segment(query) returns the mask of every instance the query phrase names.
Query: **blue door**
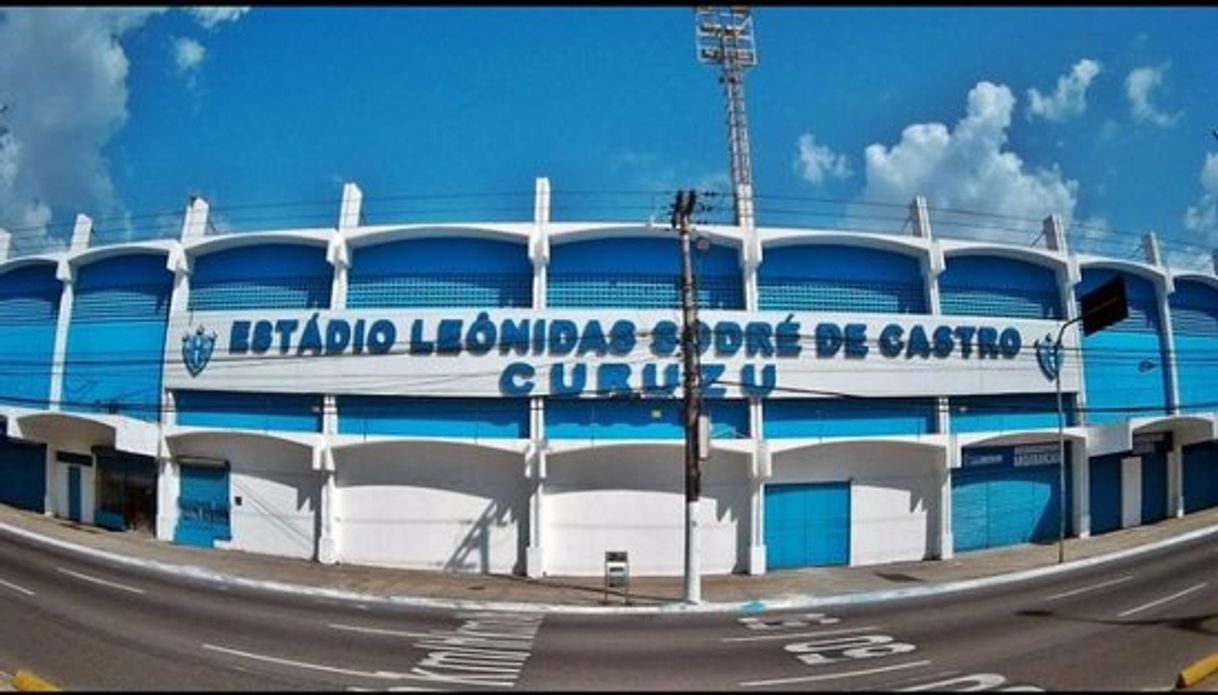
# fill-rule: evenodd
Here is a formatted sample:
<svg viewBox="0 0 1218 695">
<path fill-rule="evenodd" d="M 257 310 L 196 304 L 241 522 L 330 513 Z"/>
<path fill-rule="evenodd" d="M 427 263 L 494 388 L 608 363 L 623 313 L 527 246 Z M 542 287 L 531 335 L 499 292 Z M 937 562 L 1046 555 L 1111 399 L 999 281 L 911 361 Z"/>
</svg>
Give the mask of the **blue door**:
<svg viewBox="0 0 1218 695">
<path fill-rule="evenodd" d="M 82 521 L 81 505 L 81 472 L 79 468 L 75 466 L 68 466 L 68 516 L 70 520 L 78 523 Z"/>
<path fill-rule="evenodd" d="M 1005 467 L 1003 466 L 956 469 L 952 475 L 952 509 L 954 548 L 957 552 L 999 547 L 1058 538 L 1059 514 L 1058 502 L 1059 472 L 1056 466 Z"/>
<path fill-rule="evenodd" d="M 1202 444 L 1186 446 L 1183 452 L 1183 491 L 1185 512 L 1190 513 L 1218 505 L 1218 447 L 1215 442 L 1207 442 Z"/>
<path fill-rule="evenodd" d="M 44 445 L 35 445 L 0 437 L 0 503 L 27 510 L 40 512 L 44 510 L 46 483 L 46 450 Z"/>
<path fill-rule="evenodd" d="M 1122 509 L 1121 460 L 1126 454 L 1114 454 L 1090 459 L 1089 494 L 1090 502 L 1091 532 L 1094 535 L 1121 529 Z"/>
<path fill-rule="evenodd" d="M 765 515 L 764 532 L 767 551 L 767 566 L 776 569 L 815 566 L 849 565 L 850 531 L 850 482 L 833 482 L 828 483 L 772 484 L 765 488 Z"/>
<path fill-rule="evenodd" d="M 1167 460 L 1166 453 L 1149 453 L 1142 456 L 1141 484 L 1142 488 L 1141 513 L 1141 524 L 1155 523 L 1167 518 Z"/>
<path fill-rule="evenodd" d="M 229 467 L 194 466 L 182 465 L 181 469 L 181 483 L 179 499 L 179 517 L 173 540 L 179 544 L 203 547 L 213 547 L 215 540 L 231 540 L 229 508 Z"/>
</svg>

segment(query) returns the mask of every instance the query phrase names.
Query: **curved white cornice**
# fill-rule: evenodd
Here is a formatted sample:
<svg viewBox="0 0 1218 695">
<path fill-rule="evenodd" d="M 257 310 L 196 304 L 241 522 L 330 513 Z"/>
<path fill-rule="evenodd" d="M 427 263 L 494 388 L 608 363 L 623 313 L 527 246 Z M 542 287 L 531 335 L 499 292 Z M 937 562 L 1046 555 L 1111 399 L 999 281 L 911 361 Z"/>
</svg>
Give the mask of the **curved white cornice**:
<svg viewBox="0 0 1218 695">
<path fill-rule="evenodd" d="M 265 244 L 279 244 L 283 243 L 319 246 L 326 246 L 334 232 L 333 228 L 286 230 L 277 231 L 240 233 L 207 237 L 187 242 L 184 247 L 189 257 L 193 258 L 230 249 Z"/>
<path fill-rule="evenodd" d="M 951 440 L 945 435 L 894 435 L 890 436 L 831 437 L 779 439 L 768 439 L 768 444 L 771 455 L 776 457 L 782 455 L 804 452 L 817 448 L 832 447 L 849 447 L 867 445 L 880 445 L 924 449 L 942 452 L 947 452 Z"/>
<path fill-rule="evenodd" d="M 348 434 L 325 435 L 330 449 L 334 454 L 378 448 L 409 446 L 425 444 L 446 448 L 482 450 L 523 455 L 531 444 L 529 439 L 466 439 L 443 437 L 431 437 L 384 435 L 374 435 L 368 436 Z"/>
<path fill-rule="evenodd" d="M 353 248 L 383 244 L 403 240 L 433 238 L 474 238 L 526 244 L 533 230 L 533 223 L 513 223 L 495 224 L 465 223 L 463 224 L 431 224 L 363 226 L 344 230 L 343 234 Z"/>
<path fill-rule="evenodd" d="M 943 239 L 939 241 L 946 259 L 962 256 L 995 256 L 1028 263 L 1057 270 L 1068 270 L 1069 261 L 1066 255 L 1051 251 L 1024 247 L 1020 247 L 984 242 L 976 242 L 951 239 Z"/>
<path fill-rule="evenodd" d="M 762 245 L 765 249 L 793 246 L 829 244 L 860 247 L 893 252 L 916 257 L 925 256 L 930 253 L 931 239 L 908 236 L 896 236 L 887 234 L 830 230 L 780 229 L 763 229 L 758 231 Z"/>
</svg>

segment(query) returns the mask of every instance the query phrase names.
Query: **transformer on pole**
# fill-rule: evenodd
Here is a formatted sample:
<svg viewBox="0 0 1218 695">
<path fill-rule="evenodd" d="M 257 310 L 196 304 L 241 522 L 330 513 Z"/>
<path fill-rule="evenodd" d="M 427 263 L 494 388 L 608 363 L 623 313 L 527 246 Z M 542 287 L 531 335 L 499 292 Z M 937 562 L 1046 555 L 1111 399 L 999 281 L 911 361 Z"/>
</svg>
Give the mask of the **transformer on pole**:
<svg viewBox="0 0 1218 695">
<path fill-rule="evenodd" d="M 748 6 L 730 6 L 726 7 L 698 6 L 695 11 L 697 57 L 701 63 L 718 65 L 720 69 L 720 80 L 725 92 L 728 140 L 734 200 L 735 222 L 739 226 L 752 228 L 754 220 L 751 166 L 744 93 L 744 71 L 757 63 L 751 11 Z"/>
</svg>

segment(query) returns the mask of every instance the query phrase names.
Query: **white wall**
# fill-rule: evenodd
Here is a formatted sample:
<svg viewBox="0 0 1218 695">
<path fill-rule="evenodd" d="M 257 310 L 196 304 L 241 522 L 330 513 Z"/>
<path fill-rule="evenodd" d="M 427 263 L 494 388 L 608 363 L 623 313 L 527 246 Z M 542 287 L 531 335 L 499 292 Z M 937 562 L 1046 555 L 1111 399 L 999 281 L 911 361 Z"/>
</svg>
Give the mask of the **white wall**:
<svg viewBox="0 0 1218 695">
<path fill-rule="evenodd" d="M 81 487 L 81 523 L 88 524 L 94 524 L 94 513 L 96 506 L 96 466 L 75 466 L 58 462 L 52 464 L 52 479 L 55 493 L 52 495 L 54 516 L 67 519 L 69 515 L 69 468 L 75 467 L 79 469 L 81 473 L 80 481 Z M 53 449 L 50 455 L 54 456 Z"/>
<path fill-rule="evenodd" d="M 604 551 L 628 551 L 632 574 L 679 575 L 684 572 L 685 507 L 683 455 L 681 446 L 628 445 L 549 455 L 545 494 L 544 545 L 546 573 L 553 575 L 598 576 L 604 572 Z M 703 573 L 714 574 L 745 570 L 748 562 L 749 485 L 747 457 L 716 451 L 702 466 L 700 542 Z"/>
<path fill-rule="evenodd" d="M 523 572 L 528 518 L 528 496 L 523 458 L 518 454 L 461 445 L 424 442 L 395 442 L 335 451 L 336 473 L 336 523 L 337 555 L 339 562 L 400 567 L 506 573 Z"/>
<path fill-rule="evenodd" d="M 231 542 L 218 541 L 216 546 L 261 553 L 309 559 L 314 555 L 320 475 L 311 469 L 312 451 L 300 445 L 271 439 L 225 434 L 182 438 L 171 443 L 171 453 L 176 456 L 196 456 L 229 460 L 230 464 L 230 504 Z M 241 505 L 236 504 L 236 497 L 241 497 Z"/>
<path fill-rule="evenodd" d="M 1141 524 L 1142 483 L 1142 462 L 1141 457 L 1128 457 L 1121 460 L 1122 520 L 1122 528 L 1136 526 Z"/>
<path fill-rule="evenodd" d="M 850 565 L 862 565 L 932 558 L 937 551 L 936 533 L 940 489 L 937 471 L 940 467 L 935 450 L 925 447 L 884 443 L 845 443 L 818 446 L 793 452 L 774 454 L 772 476 L 768 483 L 827 482 L 851 480 Z"/>
</svg>

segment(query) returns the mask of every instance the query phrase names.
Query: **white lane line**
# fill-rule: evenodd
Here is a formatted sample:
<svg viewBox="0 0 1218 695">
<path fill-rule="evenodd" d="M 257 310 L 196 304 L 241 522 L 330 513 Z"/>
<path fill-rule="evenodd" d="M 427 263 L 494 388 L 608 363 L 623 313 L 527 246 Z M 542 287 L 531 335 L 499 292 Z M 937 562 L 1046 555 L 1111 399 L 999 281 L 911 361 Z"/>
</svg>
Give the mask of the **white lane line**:
<svg viewBox="0 0 1218 695">
<path fill-rule="evenodd" d="M 1134 608 L 1130 609 L 1118 614 L 1118 617 L 1122 618 L 1168 602 L 1194 592 L 1206 586 L 1207 582 L 1202 582 L 1189 588 L 1168 596 Z"/>
<path fill-rule="evenodd" d="M 740 687 L 759 687 L 828 680 L 862 676 L 924 666 L 930 664 L 931 660 L 922 660 L 920 661 L 910 662 L 868 669 L 830 674 L 746 682 L 739 683 Z"/>
<path fill-rule="evenodd" d="M 1046 597 L 1045 601 L 1050 601 L 1077 595 L 1089 591 L 1115 585 L 1132 579 L 1134 575 L 1127 576 L 1118 578 L 1097 584 L 1068 591 Z"/>
<path fill-rule="evenodd" d="M 55 568 L 60 572 L 80 579 L 86 581 L 138 594 L 144 594 L 145 590 L 138 588 L 129 586 L 86 575 L 63 568 Z"/>
<path fill-rule="evenodd" d="M 408 674 L 403 674 L 386 671 L 378 671 L 374 672 L 353 670 L 257 654 L 205 643 L 201 647 L 209 650 L 250 659 L 283 665 L 316 670 L 344 675 L 371 678 L 395 680 L 409 677 Z"/>
<path fill-rule="evenodd" d="M 0 579 L 0 585 L 27 595 L 31 596 L 35 595 L 35 592 L 25 588 L 9 582 Z"/>
<path fill-rule="evenodd" d="M 872 625 L 860 627 L 799 633 L 783 633 L 744 637 L 736 637 L 722 638 L 722 642 L 747 642 L 777 640 L 785 640 L 801 638 L 809 638 L 838 635 L 877 630 L 881 630 L 883 626 Z"/>
</svg>

